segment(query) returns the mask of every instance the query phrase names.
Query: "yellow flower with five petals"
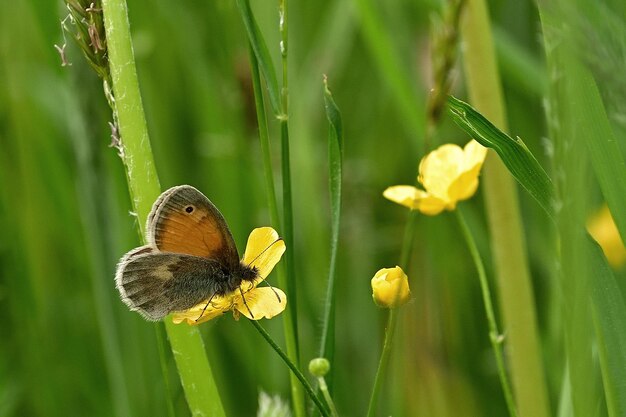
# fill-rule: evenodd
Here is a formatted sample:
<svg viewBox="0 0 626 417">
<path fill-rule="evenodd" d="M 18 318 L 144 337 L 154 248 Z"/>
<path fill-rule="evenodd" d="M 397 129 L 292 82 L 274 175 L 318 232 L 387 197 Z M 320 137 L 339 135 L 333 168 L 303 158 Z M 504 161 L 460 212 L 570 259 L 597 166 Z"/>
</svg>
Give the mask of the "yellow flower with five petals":
<svg viewBox="0 0 626 417">
<path fill-rule="evenodd" d="M 478 186 L 478 178 L 483 163 L 487 154 L 487 149 L 473 139 L 462 148 L 454 144 L 444 144 L 424 157 L 420 162 L 418 180 L 423 185 L 424 191 L 413 186 L 403 185 L 393 186 L 386 189 L 383 194 L 385 198 L 414 210 L 414 208 L 427 215 L 435 215 L 445 210 L 453 210 L 458 202 L 472 197 Z"/>
<path fill-rule="evenodd" d="M 270 274 L 274 267 L 278 263 L 286 249 L 284 241 L 280 239 L 277 232 L 271 227 L 255 228 L 249 236 L 246 248 L 242 262 L 247 265 L 256 268 L 259 277 L 253 282 L 243 281 L 239 289 L 223 297 L 217 296 L 213 297 L 207 306 L 207 300 L 187 310 L 174 313 L 172 319 L 175 324 L 183 322 L 192 325 L 196 325 L 222 315 L 228 311 L 233 311 L 234 316 L 238 318 L 240 313 L 250 319 L 257 320 L 263 318 L 271 318 L 279 314 L 285 309 L 287 301 L 286 296 L 283 291 L 277 288 L 268 287 L 258 288 L 259 284 Z"/>
</svg>

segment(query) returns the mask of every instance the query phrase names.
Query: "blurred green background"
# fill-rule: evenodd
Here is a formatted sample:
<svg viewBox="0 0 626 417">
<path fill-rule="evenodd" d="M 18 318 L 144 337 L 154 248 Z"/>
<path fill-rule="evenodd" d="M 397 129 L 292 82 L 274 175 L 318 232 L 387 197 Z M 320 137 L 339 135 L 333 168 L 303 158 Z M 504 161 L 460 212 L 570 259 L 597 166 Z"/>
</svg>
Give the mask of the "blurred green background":
<svg viewBox="0 0 626 417">
<path fill-rule="evenodd" d="M 110 114 L 100 82 L 69 37 L 66 50 L 71 66 L 63 67 L 55 46 L 65 43 L 59 22 L 67 15 L 62 1 L 0 1 L 0 416 L 165 416 L 167 390 L 159 359 L 157 337 L 162 325 L 148 323 L 121 303 L 112 280 L 117 259 L 138 243 L 123 167 L 110 142 Z M 295 215 L 295 254 L 298 286 L 300 346 L 304 364 L 317 355 L 329 258 L 329 214 L 327 164 L 327 127 L 322 100 L 322 74 L 327 74 L 336 101 L 342 112 L 345 132 L 343 217 L 340 238 L 337 303 L 337 345 L 335 397 L 341 416 L 364 416 L 381 347 L 385 316 L 372 302 L 369 281 L 377 269 L 397 264 L 407 211 L 381 198 L 387 185 L 414 183 L 420 157 L 416 124 L 424 123 L 423 104 L 430 86 L 429 30 L 442 5 L 436 1 L 391 0 L 375 4 L 403 68 L 411 79 L 416 106 L 413 122 L 402 115 L 387 75 L 374 62 L 352 0 L 321 0 L 313 2 L 290 2 L 290 121 Z M 202 190 L 223 212 L 242 253 L 250 229 L 269 224 L 244 30 L 234 2 L 227 0 L 129 2 L 129 12 L 142 95 L 162 188 L 188 183 Z M 404 311 L 383 402 L 393 416 L 500 416 L 506 413 L 491 349 L 475 270 L 453 217 L 446 214 L 433 218 L 420 216 L 410 278 L 414 299 Z M 510 127 L 548 167 L 542 99 L 547 85 L 537 10 L 531 2 L 490 1 Z M 202 326 L 205 344 L 228 415 L 254 416 L 259 390 L 289 398 L 287 369 L 248 323 L 226 316 Z M 547 236 L 545 220 L 534 202 L 522 193 L 522 205 L 552 407 L 556 409 L 563 368 L 561 335 L 555 326 L 554 242 Z M 277 4 L 254 1 L 255 12 L 276 61 L 278 57 Z M 464 205 L 488 266 L 490 253 L 480 194 Z M 162 346 L 167 356 L 172 395 L 179 415 L 189 414 L 168 347 Z M 463 143 L 469 138 L 448 122 L 436 141 Z M 282 342 L 281 317 L 262 323 Z M 461 72 L 456 70 L 454 93 L 464 96 Z M 277 144 L 277 124 L 270 121 L 272 140 Z"/>
</svg>

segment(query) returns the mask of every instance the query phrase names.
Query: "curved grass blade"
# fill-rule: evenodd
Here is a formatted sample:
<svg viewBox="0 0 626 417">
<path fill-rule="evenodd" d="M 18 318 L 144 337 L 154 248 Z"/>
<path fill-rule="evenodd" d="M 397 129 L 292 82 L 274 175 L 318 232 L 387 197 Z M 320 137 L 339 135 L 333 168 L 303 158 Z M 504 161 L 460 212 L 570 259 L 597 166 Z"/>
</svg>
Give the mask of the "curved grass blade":
<svg viewBox="0 0 626 417">
<path fill-rule="evenodd" d="M 324 315 L 323 328 L 321 342 L 320 357 L 325 357 L 331 364 L 330 371 L 325 378 L 330 390 L 332 391 L 335 331 L 335 280 L 340 223 L 342 184 L 343 128 L 341 115 L 329 89 L 326 78 L 324 78 L 324 101 L 327 119 L 330 125 L 328 140 L 329 158 L 329 175 L 330 197 L 331 223 L 330 261 Z"/>
<path fill-rule="evenodd" d="M 468 104 L 450 95 L 447 104 L 454 121 L 467 133 L 484 146 L 495 150 L 511 173 L 518 181 L 540 205 L 550 217 L 554 219 L 553 184 L 547 174 L 520 138 L 514 139 L 497 128 L 488 120 Z"/>
<path fill-rule="evenodd" d="M 268 95 L 273 113 L 277 116 L 281 115 L 280 92 L 278 85 L 275 68 L 265 41 L 252 12 L 249 0 L 237 0 L 237 4 L 251 45 L 266 83 L 268 91 Z"/>
<path fill-rule="evenodd" d="M 602 100 L 595 81 L 591 73 L 580 65 L 572 65 L 568 71 L 576 88 L 579 100 L 572 100 L 571 107 L 573 114 L 571 119 L 576 121 L 577 136 L 584 140 L 595 173 L 604 197 L 614 219 L 623 241 L 626 241 L 626 166 L 620 148 L 611 128 Z"/>
</svg>

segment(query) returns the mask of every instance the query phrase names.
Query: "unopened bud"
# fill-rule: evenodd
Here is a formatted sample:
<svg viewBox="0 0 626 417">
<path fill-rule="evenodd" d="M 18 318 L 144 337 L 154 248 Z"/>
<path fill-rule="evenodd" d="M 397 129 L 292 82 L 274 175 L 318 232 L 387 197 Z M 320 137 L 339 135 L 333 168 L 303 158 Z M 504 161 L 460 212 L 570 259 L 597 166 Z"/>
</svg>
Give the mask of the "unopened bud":
<svg viewBox="0 0 626 417">
<path fill-rule="evenodd" d="M 330 369 L 330 365 L 329 361 L 325 358 L 314 358 L 309 363 L 309 372 L 316 377 L 322 377 L 326 375 Z"/>
</svg>

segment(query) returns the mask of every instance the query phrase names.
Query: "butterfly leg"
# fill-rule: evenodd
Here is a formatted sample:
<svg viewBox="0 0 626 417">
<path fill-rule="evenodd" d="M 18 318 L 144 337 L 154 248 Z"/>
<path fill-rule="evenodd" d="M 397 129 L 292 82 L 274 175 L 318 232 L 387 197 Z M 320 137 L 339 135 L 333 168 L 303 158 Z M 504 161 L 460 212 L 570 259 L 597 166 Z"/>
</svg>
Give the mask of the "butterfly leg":
<svg viewBox="0 0 626 417">
<path fill-rule="evenodd" d="M 247 303 L 242 289 L 239 287 L 240 292 L 242 297 L 243 302 L 247 309 L 250 314 L 250 315 L 254 320 L 254 315 L 250 309 Z"/>
<path fill-rule="evenodd" d="M 214 292 L 209 299 L 202 311 L 200 315 L 195 321 L 197 322 L 201 318 L 211 302 L 213 297 L 214 297 L 216 293 Z"/>
</svg>

